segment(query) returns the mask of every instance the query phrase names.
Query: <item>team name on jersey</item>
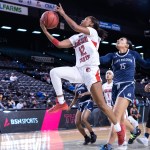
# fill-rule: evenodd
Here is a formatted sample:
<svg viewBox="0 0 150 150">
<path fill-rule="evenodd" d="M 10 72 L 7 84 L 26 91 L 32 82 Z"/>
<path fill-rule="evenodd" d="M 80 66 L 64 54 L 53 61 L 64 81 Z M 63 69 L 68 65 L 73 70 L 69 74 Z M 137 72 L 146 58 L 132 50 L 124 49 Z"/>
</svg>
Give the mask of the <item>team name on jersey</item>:
<svg viewBox="0 0 150 150">
<path fill-rule="evenodd" d="M 84 43 L 88 42 L 88 40 L 87 36 L 82 36 L 84 37 L 80 37 L 80 39 L 76 42 L 75 43 L 74 49 L 75 48 L 79 46 Z"/>
<path fill-rule="evenodd" d="M 133 63 L 132 62 L 134 61 L 132 59 L 126 58 L 120 58 L 122 59 L 118 59 L 115 61 L 114 62 L 115 65 L 116 63 L 125 61 Z"/>
<path fill-rule="evenodd" d="M 105 89 L 103 92 L 105 93 L 110 92 L 112 92 L 112 89 Z"/>
</svg>

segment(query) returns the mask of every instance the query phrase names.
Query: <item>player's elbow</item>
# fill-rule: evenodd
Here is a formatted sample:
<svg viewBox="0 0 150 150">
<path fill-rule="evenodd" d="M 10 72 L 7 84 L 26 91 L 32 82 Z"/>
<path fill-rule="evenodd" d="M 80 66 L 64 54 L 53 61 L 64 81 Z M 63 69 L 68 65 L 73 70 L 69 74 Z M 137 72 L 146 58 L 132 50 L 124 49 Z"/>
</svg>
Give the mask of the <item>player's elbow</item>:
<svg viewBox="0 0 150 150">
<path fill-rule="evenodd" d="M 60 48 L 64 48 L 60 45 L 62 44 L 58 44 L 56 47 L 60 49 Z"/>
<path fill-rule="evenodd" d="M 55 44 L 56 47 L 60 49 L 60 48 L 64 48 L 63 43 L 62 45 L 61 40 L 56 46 Z"/>
</svg>

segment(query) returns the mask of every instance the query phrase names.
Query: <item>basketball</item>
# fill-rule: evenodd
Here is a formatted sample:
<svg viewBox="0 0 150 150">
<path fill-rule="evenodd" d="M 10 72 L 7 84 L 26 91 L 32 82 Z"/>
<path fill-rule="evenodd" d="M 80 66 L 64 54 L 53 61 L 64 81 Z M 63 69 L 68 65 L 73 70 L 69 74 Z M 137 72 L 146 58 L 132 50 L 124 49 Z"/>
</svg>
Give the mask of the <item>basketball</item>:
<svg viewBox="0 0 150 150">
<path fill-rule="evenodd" d="M 145 90 L 145 92 L 150 92 L 150 83 L 144 86 L 146 87 L 144 88 Z"/>
<path fill-rule="evenodd" d="M 47 29 L 52 29 L 57 27 L 59 22 L 59 17 L 57 13 L 52 11 L 47 11 L 43 13 L 41 17 L 41 19 Z"/>
</svg>

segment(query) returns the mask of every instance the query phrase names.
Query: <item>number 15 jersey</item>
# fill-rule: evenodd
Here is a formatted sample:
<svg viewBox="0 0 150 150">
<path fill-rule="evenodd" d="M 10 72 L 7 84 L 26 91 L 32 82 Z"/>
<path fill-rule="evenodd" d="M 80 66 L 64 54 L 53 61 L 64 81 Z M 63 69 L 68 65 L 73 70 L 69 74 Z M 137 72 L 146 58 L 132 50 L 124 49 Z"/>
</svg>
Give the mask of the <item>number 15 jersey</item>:
<svg viewBox="0 0 150 150">
<path fill-rule="evenodd" d="M 100 64 L 99 57 L 98 49 L 99 47 L 100 40 L 101 40 L 99 36 L 98 35 L 97 31 L 93 28 L 89 27 L 86 27 L 89 29 L 90 35 L 87 35 L 83 33 L 77 34 L 70 37 L 69 39 L 72 44 L 74 49 L 75 49 L 76 59 L 76 65 L 77 67 L 88 66 L 96 66 Z"/>
<path fill-rule="evenodd" d="M 140 54 L 135 51 L 128 49 L 128 51 L 124 54 L 119 54 L 118 52 L 112 53 L 110 53 L 105 56 L 100 57 L 100 63 L 103 64 L 111 63 L 112 65 L 113 70 L 114 74 L 114 80 L 113 78 L 114 84 L 119 83 L 133 82 L 134 80 L 135 70 L 136 66 L 136 62 L 139 63 L 139 64 L 141 67 L 149 69 L 150 67 L 150 62 L 144 60 L 140 55 Z"/>
</svg>

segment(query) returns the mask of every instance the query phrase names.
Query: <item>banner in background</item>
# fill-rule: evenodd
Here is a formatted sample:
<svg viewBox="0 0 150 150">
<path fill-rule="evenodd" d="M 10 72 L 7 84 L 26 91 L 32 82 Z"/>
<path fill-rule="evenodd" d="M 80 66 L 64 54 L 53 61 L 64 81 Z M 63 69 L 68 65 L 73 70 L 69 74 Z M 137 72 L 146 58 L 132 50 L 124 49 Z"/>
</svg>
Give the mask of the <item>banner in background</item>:
<svg viewBox="0 0 150 150">
<path fill-rule="evenodd" d="M 75 117 L 77 110 L 78 109 L 71 109 L 71 111 L 67 112 L 68 111 L 63 111 L 61 116 L 59 125 L 59 129 L 72 129 L 76 128 L 75 121 Z"/>
<path fill-rule="evenodd" d="M 100 21 L 100 27 L 103 28 L 109 29 L 117 31 L 121 31 L 121 26 L 120 25 L 111 23 L 105 22 Z"/>
<path fill-rule="evenodd" d="M 27 7 L 23 7 L 18 5 L 8 4 L 9 3 L 0 2 L 0 11 L 3 11 L 12 13 L 24 15 L 28 15 L 28 8 Z"/>
<path fill-rule="evenodd" d="M 65 129 L 69 129 L 76 128 L 75 123 L 75 115 L 77 110 L 75 109 L 74 109 L 69 112 L 65 111 L 59 111 L 56 113 L 49 113 L 45 110 L 28 110 L 10 111 L 5 111 L 0 112 L 0 132 L 3 133 L 9 133 L 22 132 L 39 131 L 56 130 L 64 128 Z"/>
<path fill-rule="evenodd" d="M 1 133 L 8 133 L 21 132 L 38 131 L 41 129 L 41 128 L 45 113 L 45 110 L 31 110 L 27 111 L 8 111 L 0 112 L 0 123 Z"/>
<path fill-rule="evenodd" d="M 42 9 L 50 10 L 55 11 L 56 7 L 56 5 L 51 3 L 48 3 L 36 0 L 2 0 L 5 1 L 18 4 L 23 5 L 25 5 L 30 7 L 34 7 Z"/>
</svg>

